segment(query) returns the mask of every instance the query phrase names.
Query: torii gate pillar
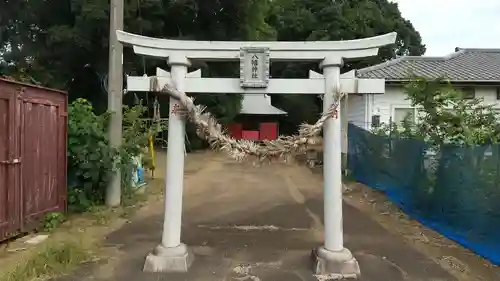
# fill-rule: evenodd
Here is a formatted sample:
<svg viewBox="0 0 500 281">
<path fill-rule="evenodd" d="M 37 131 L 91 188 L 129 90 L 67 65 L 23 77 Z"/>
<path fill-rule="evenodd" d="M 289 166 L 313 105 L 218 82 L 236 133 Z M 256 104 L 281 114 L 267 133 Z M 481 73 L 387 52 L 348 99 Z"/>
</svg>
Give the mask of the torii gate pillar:
<svg viewBox="0 0 500 281">
<path fill-rule="evenodd" d="M 151 272 L 168 271 L 178 271 L 183 272 L 187 271 L 193 261 L 193 254 L 189 252 L 188 247 L 181 242 L 182 201 L 183 195 L 183 190 L 185 139 L 185 117 L 175 113 L 179 102 L 170 96 L 169 103 L 168 138 L 167 157 L 167 166 L 168 172 L 166 173 L 164 201 L 164 215 L 169 218 L 164 220 L 161 244 L 156 247 L 154 251 L 147 256 L 143 271 Z M 185 91 L 185 80 L 190 62 L 185 56 L 174 55 L 169 57 L 168 63 L 171 67 L 171 76 L 172 82 L 177 89 L 181 91 Z M 160 76 L 161 72 L 156 74 Z"/>
<path fill-rule="evenodd" d="M 341 152 L 342 142 L 341 107 L 339 103 L 336 117 L 326 120 L 323 130 L 323 147 L 324 205 L 324 224 L 325 240 L 324 245 L 315 251 L 316 257 L 316 261 L 314 270 L 316 274 L 323 274 L 334 273 L 346 277 L 356 277 L 360 275 L 360 269 L 358 263 L 349 250 L 343 247 L 343 234 L 342 207 L 343 203 L 342 194 L 342 177 Z M 323 74 L 325 83 L 325 94 L 323 98 L 323 111 L 328 110 L 335 98 L 335 94 L 340 91 L 340 68 L 343 62 L 341 57 L 326 57 L 320 65 L 323 70 Z"/>
</svg>

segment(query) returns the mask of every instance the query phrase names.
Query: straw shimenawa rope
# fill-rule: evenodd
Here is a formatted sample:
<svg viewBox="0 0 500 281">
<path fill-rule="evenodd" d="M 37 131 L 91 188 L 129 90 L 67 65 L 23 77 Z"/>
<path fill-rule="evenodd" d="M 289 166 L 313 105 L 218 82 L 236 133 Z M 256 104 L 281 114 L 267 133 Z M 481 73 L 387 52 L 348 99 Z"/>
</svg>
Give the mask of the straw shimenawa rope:
<svg viewBox="0 0 500 281">
<path fill-rule="evenodd" d="M 306 124 L 299 125 L 298 135 L 288 136 L 280 136 L 275 140 L 267 140 L 262 142 L 262 144 L 246 140 L 237 140 L 227 135 L 214 117 L 210 113 L 205 111 L 206 107 L 202 105 L 195 105 L 193 99 L 177 89 L 168 83 L 160 89 L 157 77 L 150 77 L 150 91 L 162 92 L 167 94 L 180 102 L 182 109 L 178 112 L 185 115 L 195 126 L 197 130 L 197 135 L 201 138 L 207 140 L 212 148 L 226 152 L 229 156 L 237 161 L 242 161 L 249 158 L 255 158 L 260 162 L 282 160 L 287 161 L 298 155 L 304 154 L 312 147 L 318 146 L 321 141 L 320 135 L 323 125 L 327 119 L 336 115 L 339 103 L 344 94 L 338 92 L 335 96 L 334 101 L 328 110 L 324 112 L 317 122 L 314 125 Z"/>
</svg>

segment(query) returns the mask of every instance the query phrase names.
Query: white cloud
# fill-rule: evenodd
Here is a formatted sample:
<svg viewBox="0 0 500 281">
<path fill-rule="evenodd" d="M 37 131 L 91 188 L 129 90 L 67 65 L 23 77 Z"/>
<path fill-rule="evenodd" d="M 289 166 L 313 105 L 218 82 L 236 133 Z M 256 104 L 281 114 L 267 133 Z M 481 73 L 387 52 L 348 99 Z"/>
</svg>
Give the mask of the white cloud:
<svg viewBox="0 0 500 281">
<path fill-rule="evenodd" d="M 470 48 L 500 48 L 500 0 L 394 0 L 391 2 L 397 2 L 403 17 L 411 21 L 417 31 L 419 31 L 423 39 L 423 43 L 427 45 L 427 51 L 425 55 L 432 56 L 442 56 L 453 52 L 455 47 Z"/>
</svg>

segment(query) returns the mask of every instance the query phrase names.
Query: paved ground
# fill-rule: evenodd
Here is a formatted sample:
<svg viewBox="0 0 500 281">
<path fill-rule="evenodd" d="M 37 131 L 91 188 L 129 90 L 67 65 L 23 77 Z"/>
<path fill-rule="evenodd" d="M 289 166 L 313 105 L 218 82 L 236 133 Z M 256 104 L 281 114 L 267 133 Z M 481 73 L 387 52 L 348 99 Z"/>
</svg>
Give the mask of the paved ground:
<svg viewBox="0 0 500 281">
<path fill-rule="evenodd" d="M 195 251 L 196 257 L 190 272 L 185 274 L 157 274 L 143 273 L 142 268 L 145 256 L 159 243 L 161 234 L 162 210 L 161 204 L 150 205 L 129 224 L 109 236 L 107 244 L 118 249 L 116 255 L 106 264 L 79 272 L 76 276 L 64 278 L 64 280 L 88 280 L 109 281 L 113 280 L 136 281 L 170 280 L 209 281 L 249 280 L 273 281 L 316 280 L 311 271 L 310 250 L 322 244 L 323 238 L 322 192 L 321 177 L 313 174 L 305 167 L 275 164 L 258 168 L 253 167 L 249 164 L 236 164 L 219 155 L 207 154 L 190 155 L 186 170 L 183 227 L 182 240 Z M 457 280 L 437 264 L 404 242 L 402 238 L 389 233 L 377 223 L 350 205 L 344 203 L 344 229 L 346 246 L 353 252 L 360 264 L 363 281 L 420 281 Z M 240 274 L 243 270 L 248 269 L 246 274 Z"/>
</svg>

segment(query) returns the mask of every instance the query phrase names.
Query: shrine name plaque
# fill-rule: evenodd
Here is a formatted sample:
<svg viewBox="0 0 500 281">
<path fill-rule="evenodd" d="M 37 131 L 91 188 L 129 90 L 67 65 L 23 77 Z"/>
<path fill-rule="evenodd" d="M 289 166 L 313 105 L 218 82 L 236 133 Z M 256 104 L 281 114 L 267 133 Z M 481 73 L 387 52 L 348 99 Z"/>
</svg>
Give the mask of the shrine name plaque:
<svg viewBox="0 0 500 281">
<path fill-rule="evenodd" d="M 267 88 L 269 81 L 269 75 L 270 63 L 269 48 L 244 47 L 240 49 L 240 86 L 243 88 Z"/>
</svg>

